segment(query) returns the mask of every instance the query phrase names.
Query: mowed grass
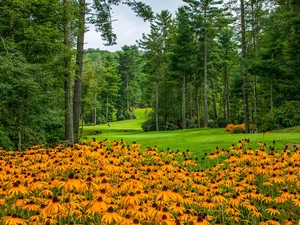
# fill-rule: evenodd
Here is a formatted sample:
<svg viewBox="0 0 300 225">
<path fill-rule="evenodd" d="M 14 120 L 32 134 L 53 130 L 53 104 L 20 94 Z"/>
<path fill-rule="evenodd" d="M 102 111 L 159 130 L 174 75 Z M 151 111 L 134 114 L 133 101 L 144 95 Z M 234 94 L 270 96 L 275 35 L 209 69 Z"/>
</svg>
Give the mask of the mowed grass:
<svg viewBox="0 0 300 225">
<path fill-rule="evenodd" d="M 106 124 L 94 126 L 84 126 L 84 134 L 88 139 L 95 138 L 98 140 L 102 140 L 107 139 L 111 141 L 119 141 L 122 139 L 128 144 L 135 142 L 141 145 L 142 148 L 156 146 L 161 150 L 165 150 L 168 148 L 174 151 L 178 150 L 185 151 L 188 149 L 197 157 L 202 157 L 206 154 L 208 154 L 217 147 L 220 149 L 228 149 L 233 144 L 237 145 L 238 141 L 244 139 L 249 139 L 250 143 L 249 147 L 253 149 L 259 149 L 259 142 L 262 142 L 269 146 L 274 146 L 277 151 L 281 152 L 288 143 L 290 150 L 294 144 L 300 145 L 300 127 L 295 127 L 266 133 L 246 134 L 234 134 L 226 132 L 224 128 L 199 128 L 183 130 L 150 132 L 143 132 L 141 125 L 146 119 L 145 116 L 145 109 L 136 109 L 135 112 L 137 119 L 114 122 L 110 122 L 110 127 Z M 101 132 L 100 134 L 92 134 L 96 131 Z M 276 144 L 272 144 L 274 140 Z"/>
</svg>

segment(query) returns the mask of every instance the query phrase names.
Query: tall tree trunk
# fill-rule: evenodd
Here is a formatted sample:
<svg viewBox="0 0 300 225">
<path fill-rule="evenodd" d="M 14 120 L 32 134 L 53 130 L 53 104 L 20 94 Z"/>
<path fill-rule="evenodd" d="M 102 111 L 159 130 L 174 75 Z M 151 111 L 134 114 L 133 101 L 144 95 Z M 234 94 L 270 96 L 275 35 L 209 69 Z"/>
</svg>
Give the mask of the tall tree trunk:
<svg viewBox="0 0 300 225">
<path fill-rule="evenodd" d="M 97 95 L 94 96 L 94 101 L 93 116 L 93 123 L 95 127 L 97 124 L 97 111 L 96 107 Z"/>
<path fill-rule="evenodd" d="M 270 109 L 273 114 L 273 77 L 271 80 L 270 95 Z"/>
<path fill-rule="evenodd" d="M 72 97 L 72 83 L 71 62 L 71 57 L 69 51 L 64 58 L 65 68 L 65 139 L 69 141 L 70 145 L 74 143 L 73 122 L 73 118 Z M 71 50 L 71 21 L 70 4 L 69 0 L 65 0 L 63 1 L 64 7 L 64 14 L 65 18 L 64 31 L 64 43 L 66 47 L 66 49 Z"/>
<path fill-rule="evenodd" d="M 204 20 L 205 24 L 204 29 L 204 127 L 208 127 L 208 80 L 207 63 L 207 40 L 206 15 L 206 7 L 208 6 L 205 6 L 204 11 Z"/>
<path fill-rule="evenodd" d="M 185 93 L 186 89 L 185 91 L 186 87 L 185 89 L 186 83 L 186 76 L 184 72 L 183 76 L 182 85 L 182 129 L 186 129 L 186 106 Z"/>
<path fill-rule="evenodd" d="M 225 120 L 229 120 L 229 85 L 228 74 L 227 65 L 225 62 L 223 66 L 224 72 L 224 118 Z"/>
<path fill-rule="evenodd" d="M 200 111 L 199 98 L 199 94 L 198 79 L 198 75 L 196 78 L 196 108 L 197 114 L 196 112 L 197 118 L 197 128 L 200 128 L 201 124 L 200 126 Z"/>
<path fill-rule="evenodd" d="M 74 116 L 73 120 L 74 132 L 75 139 L 77 140 L 79 136 L 79 126 L 81 110 L 81 101 L 82 83 L 83 61 L 84 40 L 85 28 L 85 0 L 80 0 L 80 10 L 79 27 L 77 39 L 77 47 L 76 64 L 77 68 L 75 72 L 74 102 L 73 109 Z"/>
<path fill-rule="evenodd" d="M 249 116 L 248 97 L 247 83 L 246 60 L 246 49 L 245 24 L 245 9 L 244 0 L 240 0 L 241 12 L 241 34 L 242 56 L 242 68 L 243 88 L 243 93 L 244 111 L 244 115 L 245 129 L 245 133 L 249 133 Z"/>
<path fill-rule="evenodd" d="M 217 108 L 216 97 L 216 93 L 214 84 L 211 78 L 210 81 L 212 86 L 213 92 L 213 102 L 214 114 L 214 118 L 216 121 L 217 117 Z"/>
<path fill-rule="evenodd" d="M 106 102 L 106 122 L 109 123 L 109 95 L 107 91 Z"/>
<path fill-rule="evenodd" d="M 9 32 L 9 37 L 10 37 L 12 42 L 16 41 L 15 40 L 15 25 L 14 16 L 11 15 L 10 17 Z M 9 3 L 7 5 L 10 10 L 14 11 L 15 9 L 14 10 L 14 5 L 13 1 L 9 1 Z"/>
<path fill-rule="evenodd" d="M 194 84 L 190 83 L 190 119 L 193 119 L 193 85 Z"/>
<path fill-rule="evenodd" d="M 155 117 L 156 131 L 160 130 L 159 129 L 158 122 L 158 117 L 159 103 L 158 105 L 159 101 L 158 103 L 159 99 L 159 95 L 158 95 L 159 93 L 158 80 L 156 80 L 156 84 L 154 85 L 156 85 L 155 89 L 156 87 L 156 91 L 155 98 L 156 98 L 155 103 L 156 104 L 155 109 Z"/>
<path fill-rule="evenodd" d="M 254 13 L 254 1 L 252 0 L 251 3 L 251 19 L 252 33 L 253 51 L 253 55 L 255 58 L 256 52 L 256 34 L 255 27 L 254 22 L 255 24 L 255 18 L 256 20 Z M 254 106 L 254 111 L 253 120 L 254 124 L 257 124 L 257 76 L 255 72 L 254 71 L 253 77 L 254 75 L 253 88 Z"/>
<path fill-rule="evenodd" d="M 17 127 L 18 143 L 17 147 L 19 151 L 22 149 L 22 144 L 21 131 L 21 127 L 19 124 Z"/>
<path fill-rule="evenodd" d="M 14 121 L 17 131 L 17 139 L 18 137 L 17 141 L 18 139 L 17 145 L 17 149 L 20 151 L 22 148 L 22 143 L 21 130 L 21 126 L 16 115 L 15 110 L 12 111 L 14 111 Z M 13 108 L 15 109 L 15 107 Z"/>
<path fill-rule="evenodd" d="M 127 71 L 126 78 L 126 107 L 127 109 L 125 110 L 130 111 L 129 95 L 129 76 Z"/>
</svg>

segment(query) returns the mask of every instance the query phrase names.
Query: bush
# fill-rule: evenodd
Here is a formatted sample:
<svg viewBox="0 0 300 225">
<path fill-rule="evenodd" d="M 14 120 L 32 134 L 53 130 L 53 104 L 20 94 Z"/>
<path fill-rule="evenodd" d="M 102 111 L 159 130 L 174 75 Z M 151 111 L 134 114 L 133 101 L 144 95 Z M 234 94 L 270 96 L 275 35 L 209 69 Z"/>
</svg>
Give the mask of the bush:
<svg viewBox="0 0 300 225">
<path fill-rule="evenodd" d="M 122 114 L 118 116 L 118 121 L 120 121 L 125 120 L 125 116 Z"/>
<path fill-rule="evenodd" d="M 151 131 L 155 131 L 156 129 L 156 122 L 155 118 L 150 118 L 152 119 L 149 119 L 146 121 L 142 123 L 142 128 L 144 132 Z M 158 123 L 158 129 L 161 130 L 159 131 L 164 130 L 164 122 L 163 120 L 159 120 Z"/>
<path fill-rule="evenodd" d="M 259 131 L 262 132 L 278 129 L 280 128 L 280 125 L 277 123 L 275 115 L 273 112 L 271 112 L 267 114 L 260 119 L 258 125 Z"/>
<path fill-rule="evenodd" d="M 287 101 L 289 102 L 285 102 L 280 106 L 276 109 L 275 114 L 275 118 L 280 126 L 284 128 L 294 126 L 300 125 L 300 102 L 298 101 Z"/>
<path fill-rule="evenodd" d="M 133 111 L 128 110 L 124 112 L 124 115 L 125 119 L 136 119 L 136 116 Z"/>
<path fill-rule="evenodd" d="M 300 125 L 300 102 L 298 101 L 286 101 L 272 112 L 268 113 L 261 118 L 259 122 L 259 127 L 258 125 L 260 131 L 268 131 L 276 129 L 285 128 Z"/>
<path fill-rule="evenodd" d="M 245 125 L 244 123 L 242 124 L 227 124 L 226 128 L 224 129 L 228 132 L 237 133 L 245 133 Z M 256 127 L 254 124 L 249 124 L 249 128 L 251 134 L 252 133 L 255 131 Z"/>
<path fill-rule="evenodd" d="M 186 128 L 188 129 L 195 128 L 195 121 L 192 119 L 186 119 Z"/>
<path fill-rule="evenodd" d="M 225 119 L 222 117 L 218 117 L 216 121 L 215 120 L 216 127 L 223 128 L 224 128 L 228 125 L 227 124 L 231 123 L 226 119 Z"/>
<path fill-rule="evenodd" d="M 232 131 L 230 132 L 235 133 L 245 133 L 245 125 L 243 124 L 239 124 L 241 125 L 237 125 L 233 126 Z"/>
<path fill-rule="evenodd" d="M 6 131 L 4 127 L 0 124 L 0 149 L 2 148 L 7 150 L 11 150 L 15 148 L 15 146 L 13 142 L 11 140 L 9 136 L 9 132 Z"/>
<path fill-rule="evenodd" d="M 217 128 L 217 125 L 214 120 L 210 119 L 208 121 L 208 127 L 213 128 Z"/>
<path fill-rule="evenodd" d="M 166 130 L 176 130 L 176 125 L 173 123 L 167 122 L 166 125 L 165 129 L 166 127 Z"/>
</svg>

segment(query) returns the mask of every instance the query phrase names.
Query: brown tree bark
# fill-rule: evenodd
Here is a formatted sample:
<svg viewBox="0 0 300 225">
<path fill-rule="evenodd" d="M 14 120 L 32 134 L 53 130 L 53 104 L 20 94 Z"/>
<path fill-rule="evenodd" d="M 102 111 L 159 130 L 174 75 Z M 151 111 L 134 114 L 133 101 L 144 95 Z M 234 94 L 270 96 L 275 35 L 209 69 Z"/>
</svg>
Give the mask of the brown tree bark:
<svg viewBox="0 0 300 225">
<path fill-rule="evenodd" d="M 246 66 L 247 68 L 246 59 L 246 41 L 245 30 L 246 32 L 245 25 L 245 9 L 244 0 L 240 0 L 241 14 L 241 34 L 242 58 L 242 68 L 243 88 L 243 94 L 244 112 L 245 132 L 245 133 L 249 133 L 249 113 L 248 98 L 247 81 L 247 77 Z"/>
<path fill-rule="evenodd" d="M 73 118 L 72 97 L 72 83 L 71 62 L 71 56 L 69 52 L 67 52 L 64 59 L 65 69 L 65 75 L 64 73 L 65 80 L 65 139 L 69 141 L 70 145 L 74 143 L 73 128 Z M 65 0 L 63 1 L 65 21 L 64 28 L 64 43 L 66 47 L 66 49 L 71 50 L 71 27 L 70 4 L 69 0 Z"/>
<path fill-rule="evenodd" d="M 204 29 L 204 127 L 208 127 L 208 79 L 207 62 L 207 31 L 205 26 Z M 206 24 L 206 7 L 205 5 L 204 12 L 204 18 Z"/>
<path fill-rule="evenodd" d="M 186 99 L 185 95 L 186 87 L 185 88 L 186 84 L 186 78 L 185 74 L 183 74 L 182 87 L 182 129 L 186 129 L 186 102 L 185 97 Z"/>
<path fill-rule="evenodd" d="M 77 47 L 76 64 L 77 68 L 75 72 L 75 76 L 74 95 L 74 100 L 73 109 L 74 117 L 73 115 L 74 133 L 75 139 L 77 140 L 80 134 L 79 133 L 79 127 L 81 112 L 81 102 L 82 84 L 83 62 L 84 39 L 85 29 L 85 4 L 86 6 L 85 0 L 80 0 L 80 11 L 79 26 L 79 30 L 77 40 Z"/>
</svg>

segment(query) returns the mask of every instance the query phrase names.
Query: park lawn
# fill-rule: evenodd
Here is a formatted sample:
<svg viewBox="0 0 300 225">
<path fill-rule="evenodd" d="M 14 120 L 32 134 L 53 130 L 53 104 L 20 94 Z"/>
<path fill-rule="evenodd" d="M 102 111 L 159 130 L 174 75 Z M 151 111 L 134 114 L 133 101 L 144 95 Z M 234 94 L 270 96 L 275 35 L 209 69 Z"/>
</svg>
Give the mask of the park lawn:
<svg viewBox="0 0 300 225">
<path fill-rule="evenodd" d="M 110 127 L 106 124 L 94 126 L 84 126 L 84 134 L 88 139 L 95 138 L 98 140 L 102 140 L 107 139 L 111 141 L 119 141 L 122 139 L 128 144 L 135 142 L 141 145 L 142 148 L 156 146 L 161 150 L 165 150 L 168 148 L 174 151 L 178 150 L 185 151 L 188 149 L 197 157 L 203 157 L 205 153 L 208 154 L 217 147 L 227 149 L 233 144 L 237 145 L 238 141 L 244 139 L 249 139 L 250 141 L 249 147 L 253 149 L 258 149 L 259 147 L 258 143 L 262 142 L 269 146 L 274 146 L 277 151 L 281 152 L 284 148 L 286 144 L 289 144 L 289 148 L 292 149 L 292 145 L 296 144 L 300 144 L 300 127 L 296 127 L 292 128 L 265 133 L 249 134 L 233 134 L 225 131 L 225 128 L 198 128 L 182 130 L 150 132 L 143 132 L 141 125 L 144 120 L 145 122 L 145 109 L 139 109 L 135 110 L 138 119 L 110 122 Z M 101 134 L 92 134 L 96 131 L 101 132 Z M 275 140 L 275 146 L 273 143 Z"/>
</svg>

